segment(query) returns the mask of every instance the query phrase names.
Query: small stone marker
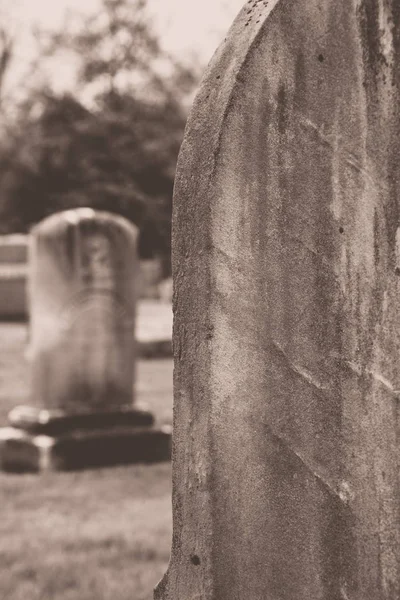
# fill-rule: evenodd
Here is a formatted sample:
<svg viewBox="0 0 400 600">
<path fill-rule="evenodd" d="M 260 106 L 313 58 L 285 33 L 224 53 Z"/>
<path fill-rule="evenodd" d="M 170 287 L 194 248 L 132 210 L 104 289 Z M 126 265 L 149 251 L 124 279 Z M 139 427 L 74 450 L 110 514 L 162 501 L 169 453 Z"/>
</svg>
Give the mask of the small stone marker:
<svg viewBox="0 0 400 600">
<path fill-rule="evenodd" d="M 25 234 L 9 234 L 7 235 L 0 235 L 0 264 L 26 264 L 28 259 L 29 236 Z"/>
<path fill-rule="evenodd" d="M 154 419 L 151 413 L 133 404 L 135 356 L 134 328 L 138 265 L 136 253 L 137 229 L 124 218 L 109 213 L 83 208 L 52 215 L 33 229 L 30 262 L 30 354 L 32 358 L 32 407 L 16 407 L 9 415 L 10 423 L 17 431 L 2 430 L 3 446 L 2 458 L 3 466 L 36 466 L 41 468 L 83 466 L 160 457 L 167 454 L 169 432 L 153 427 Z M 29 450 L 33 445 L 37 452 L 31 452 L 29 462 Z"/>
<path fill-rule="evenodd" d="M 27 316 L 27 258 L 29 238 L 27 235 L 18 234 L 0 235 L 0 320 L 25 320 Z"/>
<path fill-rule="evenodd" d="M 173 486 L 174 533 L 170 566 L 154 597 L 164 600 L 394 600 L 400 599 L 400 491 L 399 487 L 400 299 L 400 9 L 395 0 L 254 0 L 248 1 L 214 58 L 202 84 L 189 119 L 177 169 L 173 216 L 174 330 L 174 387 Z"/>
</svg>

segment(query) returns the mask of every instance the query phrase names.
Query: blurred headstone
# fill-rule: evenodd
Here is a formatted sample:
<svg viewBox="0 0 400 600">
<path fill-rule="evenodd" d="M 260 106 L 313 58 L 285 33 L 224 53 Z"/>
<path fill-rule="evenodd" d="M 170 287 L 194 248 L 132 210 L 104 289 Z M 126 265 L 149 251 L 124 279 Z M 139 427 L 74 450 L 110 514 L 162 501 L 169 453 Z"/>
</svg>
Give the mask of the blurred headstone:
<svg viewBox="0 0 400 600">
<path fill-rule="evenodd" d="M 29 236 L 21 234 L 0 235 L 0 319 L 5 320 L 26 319 L 28 310 L 27 307 L 27 264 L 28 244 Z"/>
<path fill-rule="evenodd" d="M 9 235 L 0 235 L 0 264 L 26 264 L 28 259 L 29 236 L 25 234 L 9 234 Z"/>
<path fill-rule="evenodd" d="M 167 278 L 162 280 L 159 284 L 159 292 L 160 300 L 164 303 L 170 303 L 172 302 L 173 294 L 173 282 L 172 278 Z"/>
<path fill-rule="evenodd" d="M 12 451 L 12 445 L 22 447 L 21 430 L 26 433 L 25 446 L 34 445 L 39 455 L 31 461 L 40 468 L 83 466 L 160 457 L 160 450 L 167 454 L 168 434 L 153 427 L 154 419 L 151 413 L 133 403 L 135 360 L 134 328 L 136 299 L 138 295 L 138 261 L 136 253 L 137 229 L 122 217 L 86 208 L 51 215 L 33 229 L 30 259 L 30 351 L 32 366 L 32 406 L 18 407 L 11 412 L 9 418 L 12 426 L 17 429 L 16 438 L 3 446 L 2 461 L 9 464 L 24 463 L 24 452 Z M 43 436 L 38 441 L 33 436 Z"/>
<path fill-rule="evenodd" d="M 140 298 L 153 299 L 159 299 L 158 285 L 162 278 L 162 267 L 160 259 L 150 259 L 140 260 L 139 267 L 140 274 L 139 278 L 140 284 Z"/>
<path fill-rule="evenodd" d="M 164 600 L 397 600 L 400 596 L 399 458 L 400 238 L 400 10 L 396 1 L 306 0 L 250 1 L 246 4 L 214 58 L 202 84 L 189 119 L 177 169 L 173 223 L 174 333 L 173 546 L 169 570 L 155 593 Z"/>
<path fill-rule="evenodd" d="M 88 209 L 81 209 L 53 215 L 33 229 L 29 288 L 30 304 L 30 350 L 33 374 L 33 395 L 47 408 L 78 412 L 82 410 L 97 410 L 122 407 L 132 404 L 135 363 L 134 323 L 137 289 L 138 261 L 136 255 L 137 228 L 121 217 Z"/>
</svg>

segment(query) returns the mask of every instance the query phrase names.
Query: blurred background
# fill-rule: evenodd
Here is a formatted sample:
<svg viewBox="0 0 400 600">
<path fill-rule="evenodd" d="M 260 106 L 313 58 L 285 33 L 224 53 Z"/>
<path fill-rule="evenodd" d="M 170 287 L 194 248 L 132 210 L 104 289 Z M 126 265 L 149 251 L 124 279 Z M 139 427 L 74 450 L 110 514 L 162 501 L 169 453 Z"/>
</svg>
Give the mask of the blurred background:
<svg viewBox="0 0 400 600">
<path fill-rule="evenodd" d="M 27 347 L 27 309 L 25 298 L 27 268 L 26 235 L 32 226 L 53 212 L 83 206 L 120 213 L 140 228 L 139 251 L 142 263 L 148 266 L 139 305 L 136 335 L 143 347 L 137 366 L 136 394 L 138 401 L 147 403 L 159 424 L 172 424 L 171 293 L 170 237 L 172 194 L 176 161 L 190 105 L 206 65 L 244 2 L 239 0 L 0 0 L 0 309 L 0 425 L 6 425 L 8 412 L 19 404 L 29 404 L 30 368 Z M 0 600 L 16 600 L 151 600 L 154 586 L 167 568 L 171 542 L 171 475 L 169 463 L 137 465 L 74 472 L 18 475 L 0 472 Z M 18 312 L 22 319 L 10 318 Z"/>
<path fill-rule="evenodd" d="M 170 272 L 170 233 L 171 203 L 175 166 L 187 114 L 202 72 L 242 4 L 242 0 L 66 0 L 12 0 L 0 0 L 0 233 L 26 232 L 30 226 L 53 212 L 79 206 L 90 206 L 120 213 L 141 227 L 139 249 L 142 258 L 160 258 L 164 276 Z"/>
</svg>

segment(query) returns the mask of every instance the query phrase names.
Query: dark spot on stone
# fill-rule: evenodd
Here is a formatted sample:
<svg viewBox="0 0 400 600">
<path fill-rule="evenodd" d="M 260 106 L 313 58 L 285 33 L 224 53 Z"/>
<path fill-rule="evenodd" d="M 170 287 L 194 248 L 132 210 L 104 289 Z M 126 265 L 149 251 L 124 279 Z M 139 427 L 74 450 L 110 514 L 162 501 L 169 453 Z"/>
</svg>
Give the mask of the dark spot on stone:
<svg viewBox="0 0 400 600">
<path fill-rule="evenodd" d="M 396 267 L 395 270 L 395 274 L 398 276 L 400 276 L 400 268 L 398 267 Z"/>
<path fill-rule="evenodd" d="M 196 566 L 199 566 L 201 561 L 200 560 L 199 556 L 194 554 L 190 556 L 191 563 Z"/>
<path fill-rule="evenodd" d="M 318 61 L 322 63 L 324 60 L 324 56 L 321 54 L 319 54 L 318 57 Z"/>
<path fill-rule="evenodd" d="M 247 22 L 246 21 L 245 26 L 248 26 L 250 24 Z"/>
<path fill-rule="evenodd" d="M 339 227 L 339 231 L 341 234 L 344 233 L 344 228 L 343 227 Z"/>
<path fill-rule="evenodd" d="M 221 76 L 219 75 L 215 77 L 217 78 L 215 79 L 219 80 Z"/>
</svg>

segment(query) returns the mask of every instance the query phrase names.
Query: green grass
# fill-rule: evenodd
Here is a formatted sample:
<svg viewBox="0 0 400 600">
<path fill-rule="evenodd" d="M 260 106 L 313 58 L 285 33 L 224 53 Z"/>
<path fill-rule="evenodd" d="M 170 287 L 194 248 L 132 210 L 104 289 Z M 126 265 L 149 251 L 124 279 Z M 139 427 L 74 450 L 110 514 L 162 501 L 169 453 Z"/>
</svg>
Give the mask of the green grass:
<svg viewBox="0 0 400 600">
<path fill-rule="evenodd" d="M 0 600 L 151 600 L 154 587 L 165 571 L 168 562 L 171 539 L 171 505 L 170 464 L 139 465 L 66 473 L 51 473 L 43 475 L 15 475 L 0 473 Z M 24 358 L 25 328 L 19 324 L 0 324 L 0 422 L 4 423 L 8 411 L 18 404 L 29 402 L 29 366 Z M 156 415 L 159 422 L 170 423 L 172 412 L 172 360 L 152 360 L 139 362 L 137 380 L 138 400 L 147 402 Z"/>
</svg>

